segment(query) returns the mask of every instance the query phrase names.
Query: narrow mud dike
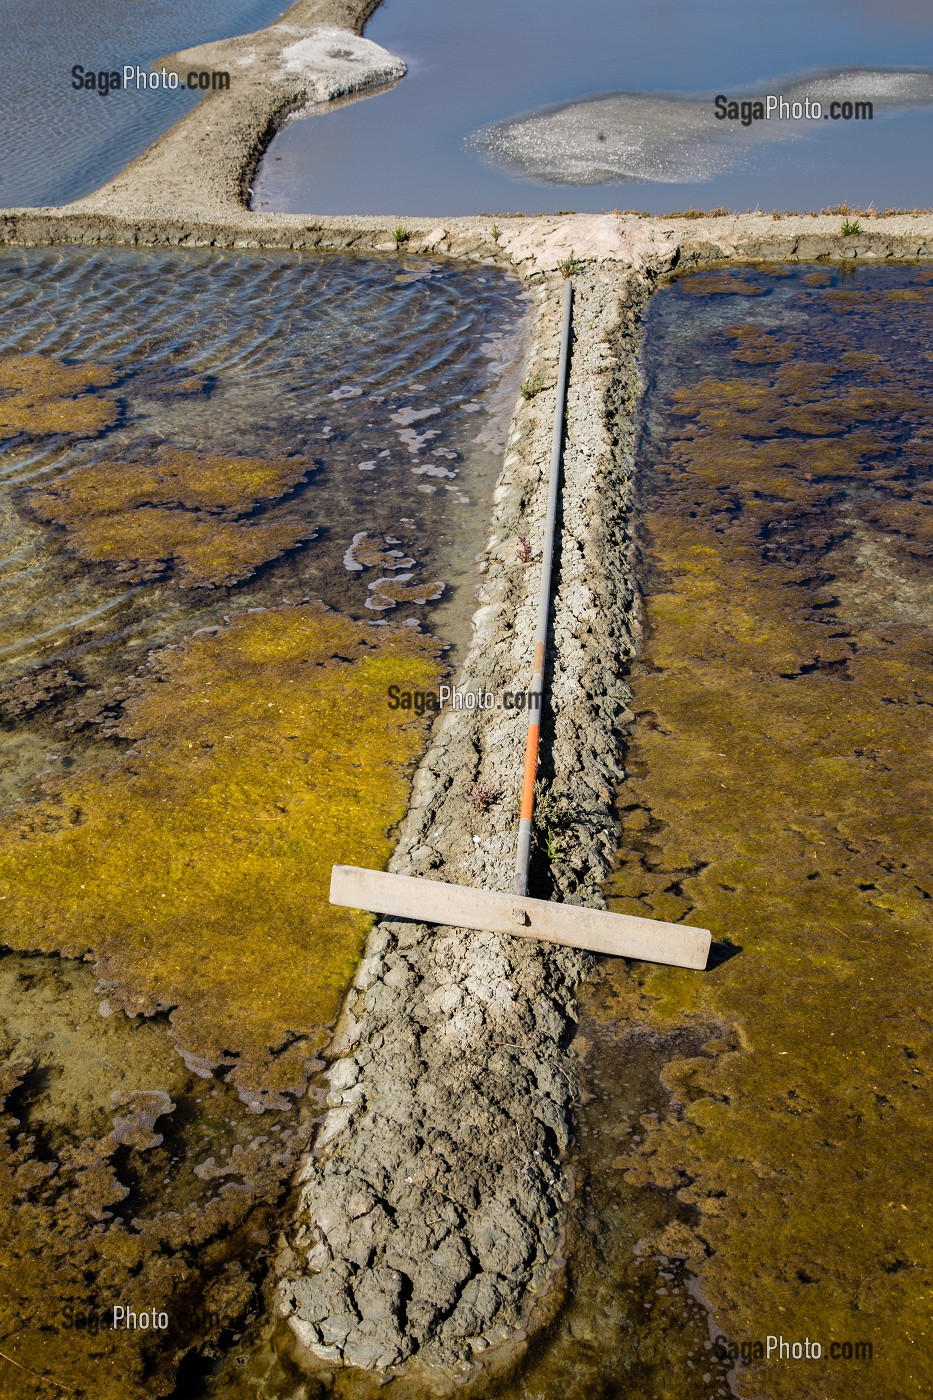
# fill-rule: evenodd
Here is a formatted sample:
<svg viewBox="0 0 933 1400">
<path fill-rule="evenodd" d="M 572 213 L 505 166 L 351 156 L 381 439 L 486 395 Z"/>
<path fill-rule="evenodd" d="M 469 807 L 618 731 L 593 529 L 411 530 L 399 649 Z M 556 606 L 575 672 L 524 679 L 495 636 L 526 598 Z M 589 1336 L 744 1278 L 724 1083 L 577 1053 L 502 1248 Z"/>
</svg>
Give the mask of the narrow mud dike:
<svg viewBox="0 0 933 1400">
<path fill-rule="evenodd" d="M 304 1171 L 299 1219 L 280 1290 L 281 1306 L 298 1338 L 320 1359 L 384 1369 L 414 1354 L 434 1366 L 459 1364 L 512 1335 L 546 1282 L 559 1241 L 568 1184 L 562 1165 L 575 1086 L 574 1064 L 566 1048 L 574 1025 L 573 988 L 588 966 L 584 956 L 509 937 L 383 921 L 373 930 L 334 1044 L 328 1114 Z M 558 583 L 554 605 L 544 772 L 556 814 L 558 857 L 537 880 L 571 902 L 595 904 L 615 846 L 611 793 L 619 777 L 616 736 L 627 715 L 620 666 L 634 646 L 635 606 L 623 533 L 633 457 L 630 430 L 606 421 L 631 405 L 636 391 L 632 352 L 645 287 L 631 277 L 602 274 L 577 280 L 576 317 L 590 332 L 574 349 L 569 390 Z M 420 769 L 392 869 L 481 887 L 508 889 L 512 872 L 524 717 L 486 710 L 447 712 Z M 559 279 L 542 288 L 529 364 L 550 386 L 522 405 L 513 426 L 483 568 L 487 578 L 460 684 L 464 690 L 515 691 L 531 671 L 536 562 L 522 562 L 521 537 L 540 548 L 559 327 Z M 499 796 L 484 812 L 470 801 L 478 786 Z"/>
</svg>

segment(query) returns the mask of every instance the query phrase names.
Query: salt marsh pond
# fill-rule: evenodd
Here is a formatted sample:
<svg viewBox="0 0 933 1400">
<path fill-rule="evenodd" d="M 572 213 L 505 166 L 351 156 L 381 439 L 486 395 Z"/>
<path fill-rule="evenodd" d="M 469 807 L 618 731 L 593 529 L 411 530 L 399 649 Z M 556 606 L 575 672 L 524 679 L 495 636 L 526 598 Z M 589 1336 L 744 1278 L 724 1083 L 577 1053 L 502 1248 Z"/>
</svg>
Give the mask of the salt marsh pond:
<svg viewBox="0 0 933 1400">
<path fill-rule="evenodd" d="M 612 1022 L 640 1060 L 639 1042 L 665 1054 L 663 1102 L 632 1118 L 623 1094 L 600 1106 L 609 1119 L 630 1115 L 629 1143 L 612 1164 L 626 1186 L 671 1204 L 668 1224 L 648 1231 L 641 1245 L 665 1274 L 692 1271 L 727 1343 L 766 1335 L 872 1343 L 875 1359 L 846 1367 L 845 1395 L 923 1397 L 932 1385 L 923 1286 L 932 1262 L 925 1187 L 933 1141 L 929 1069 L 930 902 L 933 892 L 929 803 L 933 575 L 930 560 L 933 459 L 933 273 L 912 267 L 768 269 L 741 268 L 686 277 L 654 298 L 647 317 L 637 533 L 646 625 L 643 653 L 632 671 L 634 722 L 620 791 L 621 846 L 607 895 L 614 909 L 701 924 L 723 941 L 723 959 L 705 979 L 656 968 L 633 975 L 609 965 L 589 1000 L 583 1035 L 604 1046 Z M 737 1392 L 779 1399 L 832 1393 L 840 1364 L 824 1352 L 803 1377 L 793 1364 L 738 1366 Z M 611 1195 L 595 1176 L 593 1193 L 605 1203 L 593 1244 L 613 1267 Z"/>
<path fill-rule="evenodd" d="M 97 1396 L 169 1393 L 183 1353 L 228 1338 L 250 1311 L 316 1101 L 313 1088 L 322 1050 L 365 934 L 366 920 L 325 900 L 330 863 L 385 864 L 426 731 L 386 705 L 390 685 L 432 687 L 464 641 L 473 594 L 472 556 L 481 545 L 522 343 L 524 296 L 509 279 L 406 260 L 64 250 L 7 251 L 0 258 L 0 431 L 2 438 L 0 703 L 3 824 L 0 881 L 3 1076 L 3 1281 L 0 1327 L 4 1395 L 34 1395 L 38 1377 Z M 169 1335 L 110 1331 L 113 1304 L 168 1313 Z"/>
<path fill-rule="evenodd" d="M 130 89 L 101 97 L 95 91 L 75 90 L 71 70 L 75 64 L 94 72 L 132 65 L 146 69 L 161 56 L 175 49 L 269 25 L 286 6 L 278 0 L 222 0 L 215 4 L 184 4 L 177 0 L 156 0 L 143 6 L 113 6 L 90 0 L 60 5 L 48 0 L 31 0 L 25 4 L 2 0 L 0 11 L 4 40 L 0 57 L 0 97 L 4 134 L 0 163 L 0 206 L 60 204 L 93 192 L 195 105 L 198 93 Z"/>
<path fill-rule="evenodd" d="M 491 1375 L 474 1392 L 504 1400 L 582 1400 L 587 1396 L 712 1400 L 733 1393 L 783 1398 L 824 1395 L 842 1362 L 734 1370 L 728 1347 L 766 1334 L 774 1316 L 782 1335 L 873 1344 L 874 1360 L 846 1365 L 846 1395 L 923 1397 L 930 1391 L 922 1291 L 930 1260 L 924 1189 L 931 1147 L 928 1028 L 930 839 L 924 794 L 929 768 L 931 589 L 929 542 L 933 280 L 924 268 L 738 268 L 686 277 L 655 295 L 646 313 L 634 536 L 646 627 L 640 656 L 629 672 L 635 714 L 619 796 L 620 846 L 606 895 L 613 909 L 710 925 L 720 944 L 707 977 L 607 962 L 582 995 L 579 1033 L 582 1085 L 559 1305 L 507 1374 Z M 223 1400 L 279 1394 L 420 1397 L 418 1375 L 385 1383 L 349 1371 L 307 1382 L 258 1334 L 202 1377 L 197 1394 Z"/>
<path fill-rule="evenodd" d="M 516 284 L 490 273 L 440 269 L 426 262 L 307 257 L 64 251 L 4 253 L 0 261 L 0 431 L 4 435 L 0 547 L 6 596 L 0 644 L 0 667 L 10 670 L 91 641 L 90 652 L 118 625 L 124 650 L 167 638 L 174 618 L 193 614 L 216 620 L 232 588 L 248 584 L 252 603 L 311 594 L 359 619 L 415 623 L 430 610 L 446 640 L 463 643 L 472 602 L 468 565 L 484 540 L 483 506 L 489 498 L 516 384 L 525 301 Z"/>
<path fill-rule="evenodd" d="M 816 209 L 841 203 L 912 208 L 918 203 L 917 152 L 928 148 L 933 127 L 933 17 L 924 3 L 832 0 L 817 7 L 798 0 L 770 8 L 737 1 L 579 0 L 570 15 L 558 0 L 472 0 L 468 6 L 422 0 L 384 0 L 367 26 L 365 35 L 408 63 L 408 75 L 390 92 L 289 123 L 273 142 L 255 182 L 255 209 L 355 215 L 378 209 L 428 217 L 478 213 L 706 209 Z M 823 92 L 831 73 L 842 97 L 876 96 L 874 121 L 767 121 L 750 131 L 712 115 L 715 94 Z M 921 85 L 913 100 L 895 100 L 912 81 Z"/>
</svg>

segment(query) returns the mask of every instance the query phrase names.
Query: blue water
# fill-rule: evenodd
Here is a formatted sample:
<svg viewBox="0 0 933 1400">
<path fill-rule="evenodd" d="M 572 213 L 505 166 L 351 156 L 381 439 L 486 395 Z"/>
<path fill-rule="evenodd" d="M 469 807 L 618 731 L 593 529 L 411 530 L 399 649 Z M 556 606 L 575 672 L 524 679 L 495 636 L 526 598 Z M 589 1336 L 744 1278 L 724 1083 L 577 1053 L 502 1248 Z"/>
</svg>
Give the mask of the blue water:
<svg viewBox="0 0 933 1400">
<path fill-rule="evenodd" d="M 155 60 L 178 49 L 256 29 L 271 23 L 287 6 L 288 0 L 149 0 L 144 3 L 105 4 L 102 0 L 0 0 L 0 114 L 3 136 L 0 146 L 0 206 L 60 204 L 88 194 L 110 179 L 198 102 L 196 92 L 121 91 L 107 96 L 72 89 L 71 68 L 76 64 L 96 72 L 133 64 L 146 69 Z"/>
<path fill-rule="evenodd" d="M 468 142 L 478 129 L 546 106 L 603 93 L 740 94 L 768 81 L 843 67 L 933 68 L 933 4 L 924 0 L 788 0 L 778 5 L 746 0 L 425 0 L 386 0 L 367 27 L 367 36 L 407 60 L 410 73 L 395 89 L 362 102 L 290 123 L 275 140 L 256 180 L 255 208 L 300 212 L 435 215 L 484 212 L 639 209 L 658 213 L 691 207 L 814 209 L 845 202 L 858 206 L 912 207 L 930 204 L 929 153 L 933 145 L 933 111 L 915 110 L 857 123 L 815 123 L 802 139 L 744 149 L 731 169 L 710 179 L 685 179 L 673 184 L 640 179 L 595 187 L 539 184 L 493 169 Z"/>
</svg>

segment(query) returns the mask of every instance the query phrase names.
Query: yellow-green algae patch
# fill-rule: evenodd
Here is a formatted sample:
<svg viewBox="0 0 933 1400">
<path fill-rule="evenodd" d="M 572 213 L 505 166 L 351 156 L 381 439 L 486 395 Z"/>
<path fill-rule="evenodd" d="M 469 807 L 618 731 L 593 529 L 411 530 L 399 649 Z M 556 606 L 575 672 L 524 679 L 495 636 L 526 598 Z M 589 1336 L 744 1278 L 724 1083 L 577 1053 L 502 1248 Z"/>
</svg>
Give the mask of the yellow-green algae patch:
<svg viewBox="0 0 933 1400">
<path fill-rule="evenodd" d="M 22 434 L 29 438 L 39 438 L 47 436 L 92 437 L 113 424 L 118 416 L 118 406 L 114 401 L 88 392 L 112 384 L 117 375 L 105 366 L 85 365 L 66 365 L 57 359 L 40 354 L 0 355 L 0 437 L 10 437 Z"/>
<path fill-rule="evenodd" d="M 823 1360 L 739 1366 L 735 1386 L 749 1397 L 921 1397 L 933 1392 L 930 1329 L 933 1265 L 929 1178 L 933 1149 L 933 1108 L 929 1088 L 933 832 L 929 804 L 933 568 L 928 554 L 933 376 L 917 347 L 931 332 L 929 306 L 864 286 L 852 290 L 844 335 L 835 320 L 839 292 L 807 276 L 803 330 L 798 299 L 780 326 L 769 298 L 769 327 L 697 328 L 684 361 L 666 367 L 677 388 L 667 396 L 644 490 L 643 540 L 650 573 L 645 654 L 633 680 L 636 719 L 621 796 L 623 835 L 618 868 L 607 888 L 612 908 L 703 925 L 740 950 L 706 974 L 645 970 L 635 990 L 622 971 L 611 971 L 617 1006 L 665 1030 L 682 1021 L 738 1027 L 740 1049 L 673 1061 L 664 1075 L 680 1111 L 662 1122 L 645 1120 L 645 1142 L 624 1160 L 630 1182 L 672 1189 L 697 1218 L 692 1244 L 679 1225 L 658 1239 L 659 1252 L 690 1258 L 721 1333 L 738 1343 L 774 1335 L 822 1343 Z M 831 1342 L 871 1343 L 873 1361 L 829 1361 Z M 751 365 L 739 379 L 725 367 Z"/>
<path fill-rule="evenodd" d="M 280 498 L 306 478 L 310 465 L 299 457 L 273 461 L 229 454 L 208 454 L 190 450 L 165 448 L 144 460 L 128 462 L 109 459 L 81 466 L 47 489 L 28 494 L 29 509 L 40 519 L 64 529 L 67 547 L 83 560 L 116 565 L 124 578 L 149 577 L 171 567 L 178 582 L 187 586 L 228 586 L 249 577 L 260 566 L 315 535 L 314 527 L 299 519 L 286 517 L 266 521 L 249 518 L 257 506 Z"/>
<path fill-rule="evenodd" d="M 231 1078 L 244 1091 L 262 1098 L 300 1089 L 308 1045 L 335 1016 L 367 926 L 363 915 L 328 905 L 329 869 L 335 861 L 382 867 L 390 854 L 389 830 L 405 811 L 410 770 L 422 744 L 423 728 L 386 707 L 389 686 L 428 688 L 438 677 L 434 647 L 411 633 L 385 635 L 313 606 L 240 614 L 224 629 L 158 655 L 113 730 L 131 746 L 116 761 L 48 782 L 41 799 L 8 809 L 0 836 L 0 932 L 9 947 L 94 957 L 101 979 L 114 988 L 116 1000 L 134 1012 L 171 1007 L 175 1035 L 186 1054 L 232 1066 Z"/>
</svg>

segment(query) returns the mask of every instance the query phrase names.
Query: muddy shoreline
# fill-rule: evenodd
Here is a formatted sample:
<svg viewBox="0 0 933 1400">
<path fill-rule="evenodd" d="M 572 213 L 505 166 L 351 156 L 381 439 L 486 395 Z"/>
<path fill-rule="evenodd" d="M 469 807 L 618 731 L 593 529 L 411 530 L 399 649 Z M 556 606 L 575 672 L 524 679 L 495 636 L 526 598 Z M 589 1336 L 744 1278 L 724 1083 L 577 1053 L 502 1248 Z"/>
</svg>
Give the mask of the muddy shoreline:
<svg viewBox="0 0 933 1400">
<path fill-rule="evenodd" d="M 843 236 L 839 215 L 644 218 L 634 215 L 408 220 L 403 214 L 351 219 L 252 214 L 244 206 L 251 174 L 277 125 L 311 93 L 307 75 L 270 85 L 257 76 L 211 96 L 101 191 L 64 209 L 0 212 L 0 243 L 24 247 L 62 243 L 225 248 L 340 249 L 394 256 L 403 227 L 403 252 L 487 262 L 517 274 L 538 299 L 525 372 L 547 386 L 516 407 L 481 569 L 484 581 L 461 685 L 521 689 L 530 671 L 537 570 L 520 560 L 520 538 L 540 551 L 563 265 L 572 260 L 576 292 L 560 542 L 552 622 L 543 772 L 560 804 L 561 839 L 556 860 L 533 872 L 533 892 L 598 906 L 615 845 L 614 789 L 622 775 L 618 755 L 628 716 L 620 669 L 637 645 L 639 602 L 628 542 L 640 312 L 658 281 L 671 273 L 746 261 L 897 260 L 933 257 L 933 214 L 864 215 L 860 232 Z M 589 959 L 499 937 L 383 922 L 374 927 L 331 1050 L 329 1111 L 301 1173 L 302 1201 L 278 1260 L 280 1310 L 310 1366 L 385 1369 L 418 1358 L 441 1387 L 495 1349 L 505 1358 L 544 1317 L 557 1274 L 570 1183 L 565 1159 L 577 1090 L 573 1037 L 576 986 L 591 970 Z M 418 770 L 392 870 L 507 888 L 514 829 L 512 804 L 521 768 L 521 718 L 502 711 L 447 713 Z M 360 34 L 374 0 L 303 0 L 285 16 L 289 42 L 323 24 Z M 243 53 L 243 40 L 232 40 L 174 57 L 220 68 Z M 468 802 L 477 783 L 501 795 L 484 813 Z"/>
</svg>

